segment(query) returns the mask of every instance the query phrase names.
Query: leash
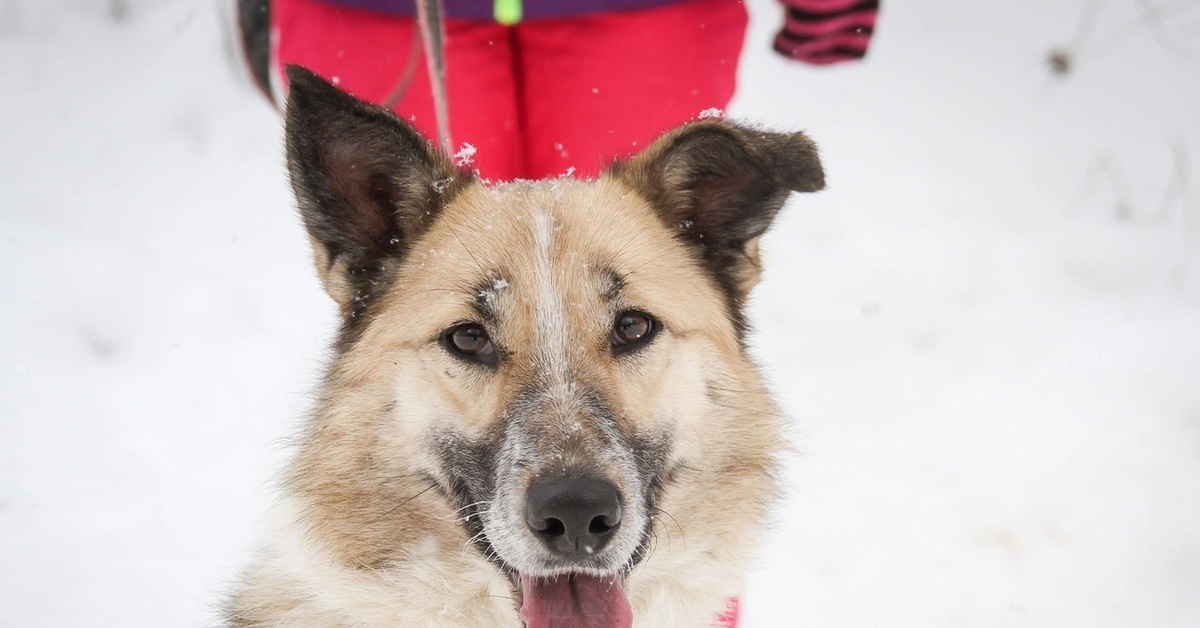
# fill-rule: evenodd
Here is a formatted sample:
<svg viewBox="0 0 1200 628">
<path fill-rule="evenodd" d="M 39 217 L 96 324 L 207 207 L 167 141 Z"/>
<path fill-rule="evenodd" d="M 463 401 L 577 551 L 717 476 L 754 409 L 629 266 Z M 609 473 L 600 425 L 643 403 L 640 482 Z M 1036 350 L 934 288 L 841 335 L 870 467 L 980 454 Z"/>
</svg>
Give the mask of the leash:
<svg viewBox="0 0 1200 628">
<path fill-rule="evenodd" d="M 452 154 L 453 148 L 449 124 L 449 111 L 446 78 L 444 9 L 441 0 L 416 0 L 418 28 L 424 48 L 431 85 L 437 128 L 438 142 L 447 155 Z M 519 22 L 523 15 L 523 0 L 494 0 L 493 8 L 495 20 L 509 27 Z M 389 109 L 403 95 L 412 79 L 414 55 L 400 83 L 387 100 Z"/>
<path fill-rule="evenodd" d="M 422 41 L 421 26 L 416 21 L 413 26 L 412 43 L 411 48 L 404 71 L 399 82 L 383 103 L 386 109 L 393 110 L 398 102 L 407 92 L 416 74 L 417 65 L 420 58 L 423 46 Z"/>
<path fill-rule="evenodd" d="M 441 0 L 417 0 L 418 21 L 424 45 L 433 98 L 438 138 L 438 143 L 448 156 L 453 153 L 449 124 L 448 100 L 446 84 L 444 11 Z"/>
</svg>

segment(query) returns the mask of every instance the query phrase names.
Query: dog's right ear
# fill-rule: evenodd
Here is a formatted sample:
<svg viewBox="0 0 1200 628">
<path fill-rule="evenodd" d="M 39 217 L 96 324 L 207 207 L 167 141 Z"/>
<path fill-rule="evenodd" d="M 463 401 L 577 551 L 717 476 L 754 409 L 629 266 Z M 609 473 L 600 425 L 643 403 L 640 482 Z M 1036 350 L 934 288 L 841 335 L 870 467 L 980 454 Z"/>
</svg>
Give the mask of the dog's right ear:
<svg viewBox="0 0 1200 628">
<path fill-rule="evenodd" d="M 345 316 L 355 317 L 372 295 L 371 289 L 386 257 L 402 257 L 422 233 L 429 227 L 446 201 L 473 176 L 458 170 L 417 131 L 385 109 L 368 104 L 344 93 L 309 70 L 296 66 L 287 66 L 290 89 L 286 107 L 286 147 L 290 179 L 305 224 L 313 244 L 315 262 L 326 291 L 338 302 Z"/>
</svg>

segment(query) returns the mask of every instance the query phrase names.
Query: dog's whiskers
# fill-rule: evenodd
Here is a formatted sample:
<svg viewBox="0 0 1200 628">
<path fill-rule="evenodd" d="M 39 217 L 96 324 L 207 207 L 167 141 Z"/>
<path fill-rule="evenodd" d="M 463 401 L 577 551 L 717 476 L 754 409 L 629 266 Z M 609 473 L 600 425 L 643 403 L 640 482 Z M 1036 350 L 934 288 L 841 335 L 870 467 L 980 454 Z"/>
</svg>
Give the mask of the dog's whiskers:
<svg viewBox="0 0 1200 628">
<path fill-rule="evenodd" d="M 632 555 L 628 560 L 623 563 L 619 571 L 627 575 L 632 573 L 632 572 L 635 567 L 635 561 Z"/>
<path fill-rule="evenodd" d="M 362 529 L 379 522 L 391 515 L 411 502 L 429 491 L 434 489 L 437 485 L 432 482 L 429 486 L 409 498 L 404 500 L 395 506 L 391 508 L 376 518 L 362 524 L 356 531 L 361 531 Z"/>
<path fill-rule="evenodd" d="M 467 253 L 480 271 L 483 276 L 490 276 L 490 275 L 479 262 L 470 249 L 465 244 L 451 226 L 447 223 L 447 227 L 453 236 Z"/>
<path fill-rule="evenodd" d="M 485 531 L 481 531 L 471 536 L 471 537 L 466 540 L 464 544 L 464 548 L 472 546 L 476 542 L 485 536 Z"/>
<path fill-rule="evenodd" d="M 668 512 L 660 508 L 656 508 L 655 511 L 654 517 L 660 521 L 663 521 L 658 515 L 664 515 L 671 520 L 674 524 L 678 531 L 686 550 L 686 536 L 682 527 L 674 517 Z M 670 541 L 670 535 L 669 528 L 666 527 L 664 522 L 664 530 L 668 535 Z"/>
<path fill-rule="evenodd" d="M 455 515 L 467 509 L 483 505 L 490 506 L 493 502 L 490 500 L 482 500 L 476 502 L 465 505 L 453 511 Z M 472 514 L 472 516 L 480 514 L 478 511 Z"/>
<path fill-rule="evenodd" d="M 618 259 L 622 257 L 626 250 L 640 234 L 639 232 L 635 231 L 630 237 L 626 239 L 624 243 L 620 245 L 614 253 L 613 257 Z"/>
<path fill-rule="evenodd" d="M 654 544 L 647 556 L 647 558 L 657 550 L 659 542 L 659 538 L 656 532 L 652 526 L 651 530 L 651 534 Z M 664 523 L 664 532 L 666 533 L 668 541 L 668 552 L 671 552 L 672 548 L 672 538 L 669 531 L 666 528 Z M 651 519 L 661 521 L 661 519 L 655 515 Z"/>
<path fill-rule="evenodd" d="M 467 539 L 460 550 L 460 555 L 467 553 L 472 548 L 478 548 L 477 542 L 486 538 L 486 532 L 482 530 Z M 491 561 L 498 557 L 493 548 L 488 543 L 482 553 L 487 560 Z"/>
<path fill-rule="evenodd" d="M 648 559 L 657 551 L 659 544 L 659 539 L 656 531 L 652 528 L 650 531 L 651 544 L 645 554 L 644 559 Z M 668 552 L 671 552 L 669 533 L 668 535 Z"/>
<path fill-rule="evenodd" d="M 648 260 L 628 271 L 627 275 L 632 275 L 644 267 L 673 252 L 668 249 L 668 250 Z"/>
</svg>

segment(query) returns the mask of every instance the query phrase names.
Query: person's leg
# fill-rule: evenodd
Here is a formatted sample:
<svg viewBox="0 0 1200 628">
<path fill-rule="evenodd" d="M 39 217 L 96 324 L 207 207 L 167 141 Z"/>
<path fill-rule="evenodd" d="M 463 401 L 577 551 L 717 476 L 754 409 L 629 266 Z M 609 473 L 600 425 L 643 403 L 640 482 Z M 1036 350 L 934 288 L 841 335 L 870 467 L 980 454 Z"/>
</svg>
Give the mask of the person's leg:
<svg viewBox="0 0 1200 628">
<path fill-rule="evenodd" d="M 605 13 L 580 18 L 525 21 L 516 27 L 523 115 L 531 178 L 559 175 L 572 166 L 578 176 L 595 176 L 615 158 L 624 158 L 638 151 L 662 132 L 693 119 L 709 108 L 724 108 L 733 96 L 738 61 L 748 20 L 746 10 L 739 0 L 693 0 L 650 9 Z"/>
<path fill-rule="evenodd" d="M 412 51 L 421 49 L 412 18 L 334 6 L 311 0 L 273 0 L 271 10 L 272 29 L 277 42 L 274 58 L 275 77 L 281 79 L 284 64 L 304 65 L 357 97 L 381 105 L 394 98 L 411 62 L 416 61 L 411 81 L 392 107 L 398 115 L 411 122 L 427 137 L 436 138 L 436 122 L 425 58 L 420 51 L 414 59 Z M 510 36 L 507 28 L 491 23 L 448 19 L 446 45 L 447 81 L 451 135 L 457 147 L 466 142 L 476 147 L 473 165 L 485 177 L 504 180 L 522 176 L 523 156 L 519 130 Z"/>
<path fill-rule="evenodd" d="M 235 0 L 236 14 L 233 24 L 237 31 L 236 44 L 242 61 L 255 87 L 269 100 L 274 104 L 274 96 L 271 91 L 270 82 L 270 0 Z"/>
</svg>

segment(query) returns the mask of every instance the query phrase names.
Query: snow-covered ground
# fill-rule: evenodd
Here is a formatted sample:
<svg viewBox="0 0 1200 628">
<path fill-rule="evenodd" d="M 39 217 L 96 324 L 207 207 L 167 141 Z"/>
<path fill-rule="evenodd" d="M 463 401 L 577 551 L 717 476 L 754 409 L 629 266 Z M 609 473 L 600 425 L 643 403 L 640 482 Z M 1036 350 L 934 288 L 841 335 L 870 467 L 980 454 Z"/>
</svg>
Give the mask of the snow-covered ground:
<svg viewBox="0 0 1200 628">
<path fill-rule="evenodd" d="M 1013 0 L 989 3 L 886 0 L 869 63 L 820 70 L 776 59 L 767 45 L 782 16 L 770 0 L 752 1 L 753 22 L 732 114 L 785 128 L 805 128 L 821 143 L 830 189 L 795 200 L 767 243 L 769 270 L 755 299 L 755 349 L 794 419 L 798 455 L 789 466 L 790 491 L 760 570 L 746 583 L 745 626 L 1045 626 L 1200 627 L 1200 6 L 1190 0 Z M 332 307 L 317 284 L 283 176 L 279 117 L 229 69 L 214 2 L 176 0 L 0 0 L 0 627 L 212 625 L 212 609 L 249 554 L 290 434 L 306 410 L 334 323 Z M 1067 76 L 1053 76 L 1045 58 L 1055 46 L 1070 46 L 1073 64 Z"/>
</svg>

